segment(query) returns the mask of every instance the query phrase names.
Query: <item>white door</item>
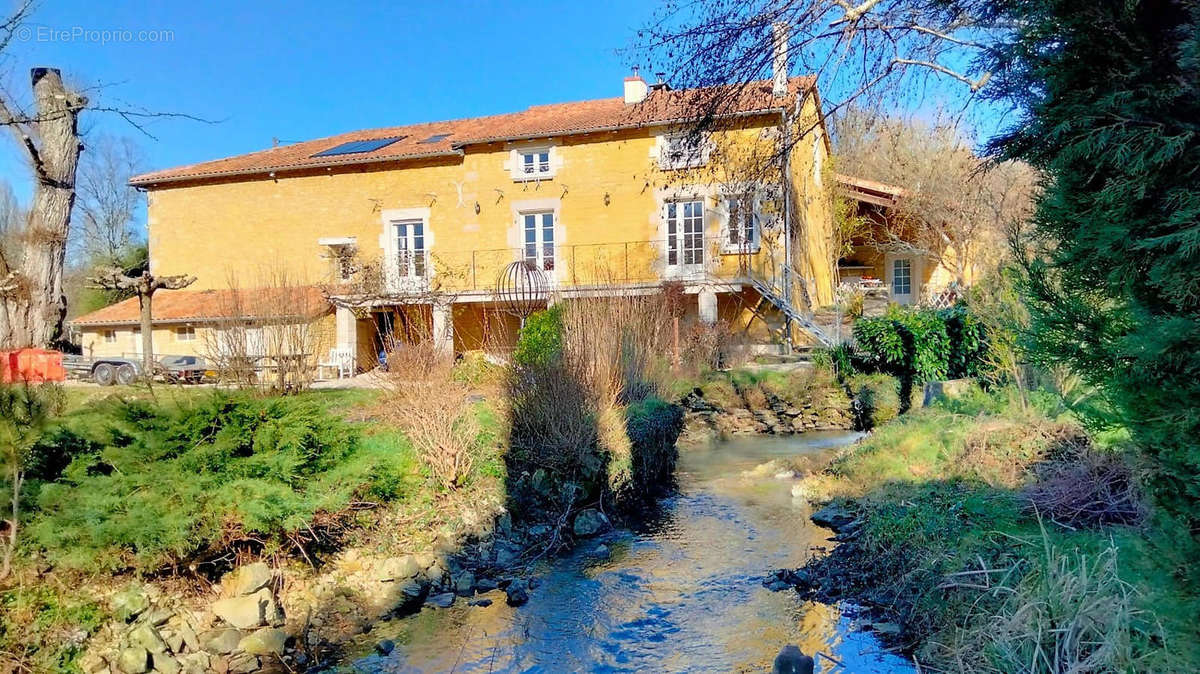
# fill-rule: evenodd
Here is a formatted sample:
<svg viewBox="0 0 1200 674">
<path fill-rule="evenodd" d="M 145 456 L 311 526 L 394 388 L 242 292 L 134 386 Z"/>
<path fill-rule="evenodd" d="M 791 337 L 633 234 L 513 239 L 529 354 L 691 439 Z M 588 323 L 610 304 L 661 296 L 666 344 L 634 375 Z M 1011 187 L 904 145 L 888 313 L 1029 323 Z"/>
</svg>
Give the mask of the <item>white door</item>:
<svg viewBox="0 0 1200 674">
<path fill-rule="evenodd" d="M 914 303 L 919 296 L 919 280 L 917 260 L 911 257 L 890 257 L 887 262 L 888 282 L 892 300 L 900 304 L 906 305 Z"/>
<path fill-rule="evenodd" d="M 549 272 L 555 270 L 554 214 L 551 210 L 546 212 L 526 213 L 521 215 L 524 246 L 522 254 L 524 260 L 534 264 L 538 269 Z"/>
<path fill-rule="evenodd" d="M 703 239 L 704 229 L 704 204 L 702 200 L 669 202 L 666 206 L 667 244 L 667 267 L 683 273 L 699 271 L 703 269 L 704 257 Z"/>
<path fill-rule="evenodd" d="M 396 262 L 396 270 L 401 279 L 422 279 L 426 277 L 427 268 L 426 261 L 424 223 L 420 220 L 405 220 L 392 222 L 397 255 Z"/>
</svg>

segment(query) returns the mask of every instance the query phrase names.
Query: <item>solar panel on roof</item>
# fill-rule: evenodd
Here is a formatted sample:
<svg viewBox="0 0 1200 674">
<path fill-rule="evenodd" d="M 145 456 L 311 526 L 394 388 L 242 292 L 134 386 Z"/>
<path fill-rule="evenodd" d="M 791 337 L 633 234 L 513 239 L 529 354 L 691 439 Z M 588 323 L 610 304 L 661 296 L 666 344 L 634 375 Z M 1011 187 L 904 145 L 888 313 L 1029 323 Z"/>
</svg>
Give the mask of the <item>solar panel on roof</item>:
<svg viewBox="0 0 1200 674">
<path fill-rule="evenodd" d="M 429 137 L 418 142 L 421 144 L 430 144 L 439 142 L 445 139 L 453 134 L 450 133 L 442 133 L 429 136 Z"/>
<path fill-rule="evenodd" d="M 370 152 L 383 148 L 400 140 L 406 136 L 393 137 L 346 142 L 312 155 L 314 157 L 332 156 L 350 154 Z"/>
</svg>

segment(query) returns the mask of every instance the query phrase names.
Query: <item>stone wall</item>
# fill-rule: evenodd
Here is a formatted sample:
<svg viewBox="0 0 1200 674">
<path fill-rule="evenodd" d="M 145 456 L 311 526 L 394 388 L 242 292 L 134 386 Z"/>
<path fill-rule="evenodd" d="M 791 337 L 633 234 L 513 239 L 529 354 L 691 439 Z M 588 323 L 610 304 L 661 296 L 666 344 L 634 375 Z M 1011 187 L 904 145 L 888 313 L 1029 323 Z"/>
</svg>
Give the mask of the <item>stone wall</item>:
<svg viewBox="0 0 1200 674">
<path fill-rule="evenodd" d="M 695 439 L 706 437 L 751 434 L 791 434 L 823 430 L 848 430 L 854 427 L 850 399 L 837 388 L 824 389 L 796 399 L 789 399 L 758 388 L 752 396 L 739 389 L 736 396 L 724 396 L 716 400 L 706 397 L 704 389 L 696 388 L 681 399 L 680 403 L 686 411 L 684 437 Z"/>
</svg>

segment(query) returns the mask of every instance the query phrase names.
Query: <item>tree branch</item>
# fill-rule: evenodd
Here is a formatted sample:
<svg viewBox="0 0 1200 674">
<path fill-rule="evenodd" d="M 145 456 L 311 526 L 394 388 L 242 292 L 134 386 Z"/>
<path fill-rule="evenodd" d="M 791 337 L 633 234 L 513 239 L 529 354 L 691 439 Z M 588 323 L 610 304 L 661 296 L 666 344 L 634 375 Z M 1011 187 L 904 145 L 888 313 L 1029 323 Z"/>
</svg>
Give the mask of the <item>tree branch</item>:
<svg viewBox="0 0 1200 674">
<path fill-rule="evenodd" d="M 845 14 L 839 19 L 829 25 L 834 26 L 845 23 L 853 23 L 857 21 L 882 1 L 880 0 L 866 0 L 858 6 L 852 6 L 843 0 L 834 0 L 838 5 L 846 10 Z"/>
<path fill-rule="evenodd" d="M 943 74 L 968 85 L 972 92 L 976 92 L 983 88 L 991 78 L 991 72 L 984 72 L 978 80 L 972 80 L 968 77 L 939 64 L 934 62 L 903 58 L 896 57 L 891 60 L 893 64 L 923 67 Z"/>
<path fill-rule="evenodd" d="M 29 133 L 29 121 L 25 118 L 18 119 L 11 111 L 4 98 L 0 95 L 0 126 L 8 126 L 20 144 L 25 148 L 40 180 L 46 176 L 40 153 L 34 140 Z"/>
<path fill-rule="evenodd" d="M 171 275 L 173 276 L 152 277 L 151 286 L 154 290 L 161 289 L 175 290 L 185 288 L 196 281 L 198 277 L 183 275 Z M 149 276 L 149 271 L 145 273 Z"/>
</svg>

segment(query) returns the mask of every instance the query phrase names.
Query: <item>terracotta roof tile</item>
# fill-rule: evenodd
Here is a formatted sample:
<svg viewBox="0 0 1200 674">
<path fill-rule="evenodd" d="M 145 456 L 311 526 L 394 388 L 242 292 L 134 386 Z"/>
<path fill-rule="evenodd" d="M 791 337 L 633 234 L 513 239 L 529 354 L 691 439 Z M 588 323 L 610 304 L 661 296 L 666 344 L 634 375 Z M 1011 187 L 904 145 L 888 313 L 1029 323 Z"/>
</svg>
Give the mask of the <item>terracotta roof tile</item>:
<svg viewBox="0 0 1200 674">
<path fill-rule="evenodd" d="M 372 163 L 458 154 L 464 146 L 487 142 L 548 137 L 680 122 L 696 118 L 698 110 L 708 111 L 710 101 L 718 100 L 722 102 L 713 111 L 719 116 L 775 111 L 811 90 L 816 78 L 806 76 L 789 79 L 789 95 L 785 98 L 774 97 L 769 79 L 738 85 L 681 90 L 652 89 L 643 103 L 629 105 L 621 97 L 566 103 L 533 106 L 521 112 L 481 117 L 357 131 L 236 156 L 142 174 L 131 179 L 130 184 L 142 186 L 209 177 L 247 175 L 312 168 Z M 314 155 L 347 142 L 386 138 L 402 136 L 400 140 L 370 152 L 318 157 Z M 450 134 L 433 142 L 420 142 L 438 134 Z"/>
<path fill-rule="evenodd" d="M 152 320 L 156 323 L 203 321 L 234 318 L 250 319 L 286 315 L 303 315 L 312 319 L 329 311 L 330 305 L 319 288 L 306 286 L 294 288 L 270 288 L 231 290 L 174 290 L 155 293 L 152 306 Z M 137 298 L 131 298 L 78 317 L 68 322 L 73 325 L 86 326 L 137 324 L 140 320 L 140 308 Z M 289 308 L 294 314 L 281 308 Z"/>
</svg>

